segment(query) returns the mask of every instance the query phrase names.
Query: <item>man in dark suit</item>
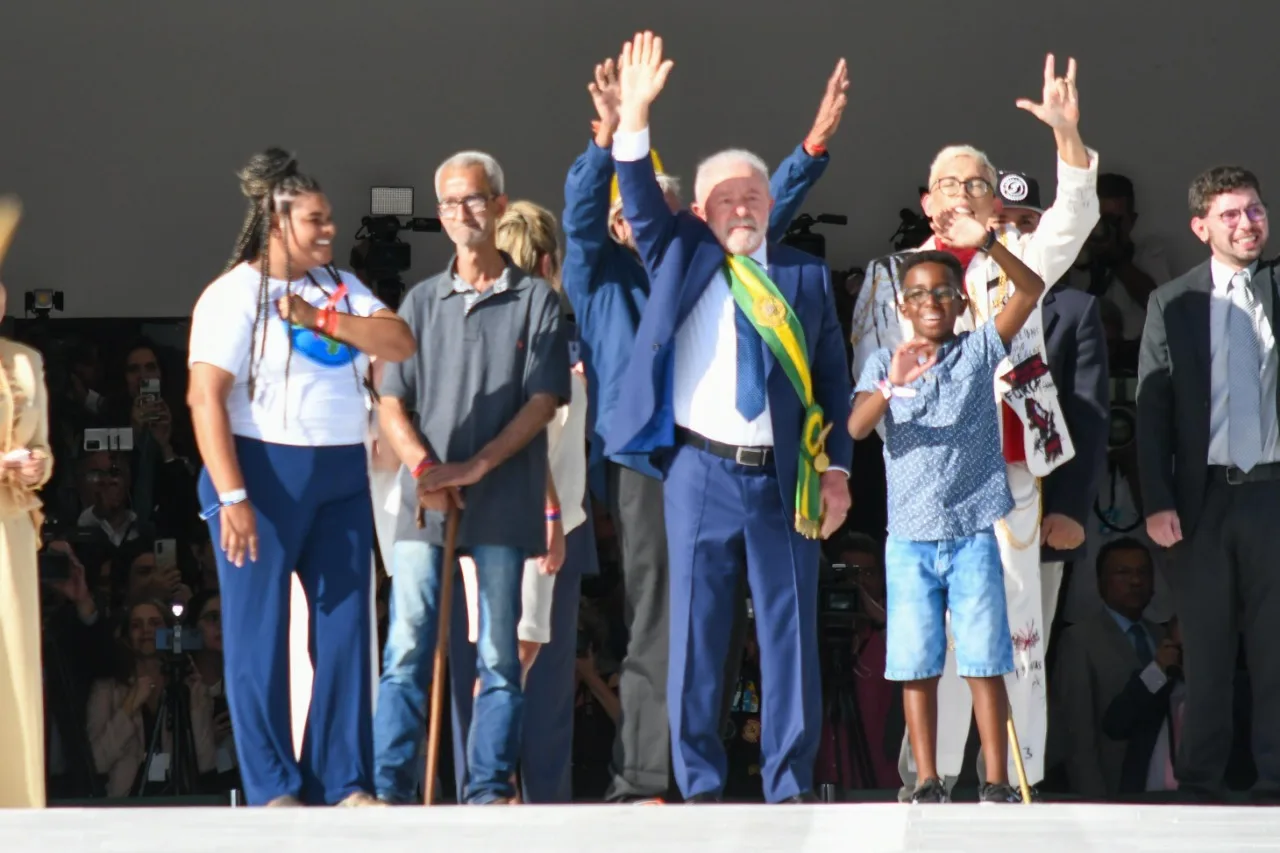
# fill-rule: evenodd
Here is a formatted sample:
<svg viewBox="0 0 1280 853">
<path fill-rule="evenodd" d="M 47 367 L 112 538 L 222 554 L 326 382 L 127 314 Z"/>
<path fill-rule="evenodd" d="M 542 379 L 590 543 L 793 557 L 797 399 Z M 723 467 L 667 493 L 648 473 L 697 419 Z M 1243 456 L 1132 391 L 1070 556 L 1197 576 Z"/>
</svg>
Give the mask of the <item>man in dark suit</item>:
<svg viewBox="0 0 1280 853">
<path fill-rule="evenodd" d="M 853 442 L 839 427 L 849 412 L 850 383 L 828 269 L 820 260 L 784 246 L 765 244 L 771 202 L 767 171 L 760 159 L 745 151 L 726 151 L 706 160 L 698 170 L 692 214 L 670 212 L 654 174 L 648 136 L 648 109 L 661 90 L 672 64 L 662 58 L 661 40 L 646 32 L 624 47 L 620 61 L 621 115 L 613 146 L 624 210 L 651 281 L 651 295 L 638 330 L 625 384 L 629 392 L 614 412 L 606 452 L 648 452 L 663 475 L 670 570 L 670 650 L 668 706 L 676 781 L 687 802 L 716 801 L 722 796 L 727 764 L 718 724 L 737 583 L 744 564 L 755 607 L 764 691 L 763 780 L 768 801 L 812 801 L 813 771 L 821 726 L 816 614 L 819 538 L 837 530 L 851 504 L 846 483 Z"/>
<path fill-rule="evenodd" d="M 1280 442 L 1278 436 L 1276 318 L 1279 307 L 1276 262 L 1260 260 L 1270 231 L 1257 177 L 1241 167 L 1213 168 L 1193 180 L 1189 194 L 1192 232 L 1210 248 L 1211 259 L 1157 290 L 1150 301 L 1140 350 L 1137 401 L 1139 470 L 1148 534 L 1160 546 L 1173 549 L 1172 589 L 1183 635 L 1188 694 L 1177 768 L 1180 787 L 1214 795 L 1221 789 L 1232 740 L 1232 688 L 1239 635 L 1242 631 L 1253 692 L 1253 755 L 1259 776 L 1254 790 L 1264 799 L 1274 799 L 1280 789 L 1280 663 L 1273 632 L 1280 619 L 1273 529 L 1280 514 Z"/>
<path fill-rule="evenodd" d="M 1101 603 L 1086 619 L 1066 629 L 1061 639 L 1059 674 L 1053 688 L 1055 719 L 1065 735 L 1065 762 L 1072 793 L 1098 801 L 1165 788 L 1169 732 L 1165 725 L 1178 657 L 1177 646 L 1167 640 L 1162 627 L 1142 617 L 1153 596 L 1154 575 L 1151 554 L 1137 539 L 1121 538 L 1106 544 L 1098 554 L 1095 569 Z"/>
</svg>

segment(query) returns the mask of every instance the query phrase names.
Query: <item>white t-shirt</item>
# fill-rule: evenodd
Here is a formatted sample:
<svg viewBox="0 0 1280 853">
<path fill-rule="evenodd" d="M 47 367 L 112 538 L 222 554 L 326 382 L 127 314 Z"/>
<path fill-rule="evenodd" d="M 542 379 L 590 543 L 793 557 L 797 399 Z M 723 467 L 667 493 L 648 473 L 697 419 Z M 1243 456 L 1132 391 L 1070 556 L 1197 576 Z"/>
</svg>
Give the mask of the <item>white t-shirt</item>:
<svg viewBox="0 0 1280 853">
<path fill-rule="evenodd" d="M 286 324 L 277 313 L 276 302 L 289 291 L 322 308 L 338 287 L 325 269 L 318 268 L 287 285 L 283 280 L 269 279 L 265 351 L 257 365 L 254 400 L 249 399 L 248 384 L 251 357 L 256 360 L 263 342 L 261 328 L 255 337 L 253 330 L 258 302 L 261 273 L 244 262 L 207 286 L 193 312 L 187 364 L 207 363 L 236 376 L 227 404 L 232 434 L 278 444 L 305 446 L 337 446 L 363 443 L 368 429 L 368 397 L 363 385 L 369 358 L 353 348 L 336 342 L 312 330 Z M 352 272 L 340 270 L 338 274 L 348 293 L 336 306 L 338 311 L 368 317 L 385 307 Z"/>
</svg>

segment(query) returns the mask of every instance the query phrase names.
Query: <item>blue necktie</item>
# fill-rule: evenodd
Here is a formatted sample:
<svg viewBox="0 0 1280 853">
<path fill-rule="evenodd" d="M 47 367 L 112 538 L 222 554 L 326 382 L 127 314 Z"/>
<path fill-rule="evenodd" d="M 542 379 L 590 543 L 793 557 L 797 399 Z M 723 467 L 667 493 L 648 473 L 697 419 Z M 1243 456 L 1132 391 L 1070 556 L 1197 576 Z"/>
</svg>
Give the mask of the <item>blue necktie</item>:
<svg viewBox="0 0 1280 853">
<path fill-rule="evenodd" d="M 1247 271 L 1241 271 L 1233 277 L 1230 287 L 1228 334 L 1228 428 L 1231 461 L 1241 470 L 1247 472 L 1257 465 L 1262 456 L 1261 415 L 1261 363 L 1260 346 L 1252 315 L 1252 296 L 1248 287 L 1250 277 Z"/>
<path fill-rule="evenodd" d="M 764 341 L 735 300 L 736 356 L 737 386 L 736 391 L 736 409 L 746 421 L 752 422 L 765 411 L 765 382 L 762 346 Z"/>
<path fill-rule="evenodd" d="M 1134 645 L 1140 665 L 1144 668 L 1152 662 L 1154 658 L 1145 631 L 1141 625 L 1133 623 L 1127 631 Z"/>
</svg>

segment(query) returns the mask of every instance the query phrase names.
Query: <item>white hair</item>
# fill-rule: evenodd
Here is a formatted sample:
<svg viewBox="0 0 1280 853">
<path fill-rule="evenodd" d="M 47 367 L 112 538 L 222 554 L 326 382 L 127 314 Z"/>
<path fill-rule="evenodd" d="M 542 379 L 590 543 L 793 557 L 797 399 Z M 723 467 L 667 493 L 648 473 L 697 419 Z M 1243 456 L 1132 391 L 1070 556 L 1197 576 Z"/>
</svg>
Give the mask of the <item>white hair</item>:
<svg viewBox="0 0 1280 853">
<path fill-rule="evenodd" d="M 501 167 L 491 155 L 478 151 L 462 151 L 451 156 L 442 163 L 436 171 L 434 179 L 434 188 L 438 198 L 440 197 L 441 179 L 444 172 L 449 169 L 464 168 L 477 165 L 483 168 L 491 192 L 496 195 L 502 195 L 504 191 L 504 175 Z"/>
<path fill-rule="evenodd" d="M 997 180 L 997 171 L 991 161 L 985 153 L 970 145 L 952 145 L 944 148 L 938 153 L 931 164 L 928 183 L 928 188 L 932 190 L 934 183 L 938 180 L 940 170 L 952 160 L 958 157 L 967 157 L 976 161 L 985 178 L 989 181 L 994 192 Z"/>
<path fill-rule="evenodd" d="M 659 186 L 664 195 L 673 195 L 678 201 L 680 197 L 681 187 L 680 178 L 662 173 L 657 173 L 656 178 Z M 610 216 L 616 215 L 623 205 L 621 195 L 617 200 L 613 202 L 610 208 Z"/>
<path fill-rule="evenodd" d="M 714 187 L 707 185 L 711 175 L 716 171 L 732 164 L 745 164 L 760 175 L 768 185 L 770 179 L 768 167 L 760 157 L 749 151 L 741 149 L 728 149 L 712 155 L 701 162 L 696 171 L 694 194 L 696 200 L 704 200 Z"/>
</svg>

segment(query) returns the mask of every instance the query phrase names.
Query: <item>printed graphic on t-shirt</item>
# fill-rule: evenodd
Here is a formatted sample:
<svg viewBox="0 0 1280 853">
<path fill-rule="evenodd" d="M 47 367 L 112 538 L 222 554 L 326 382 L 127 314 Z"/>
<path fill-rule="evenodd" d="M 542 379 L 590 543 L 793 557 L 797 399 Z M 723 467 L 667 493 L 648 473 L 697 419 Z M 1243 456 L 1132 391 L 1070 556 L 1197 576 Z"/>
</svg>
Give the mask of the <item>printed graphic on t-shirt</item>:
<svg viewBox="0 0 1280 853">
<path fill-rule="evenodd" d="M 314 363 L 324 367 L 342 367 L 350 364 L 355 356 L 349 346 L 312 329 L 283 321 L 285 325 L 295 351 Z"/>
</svg>

